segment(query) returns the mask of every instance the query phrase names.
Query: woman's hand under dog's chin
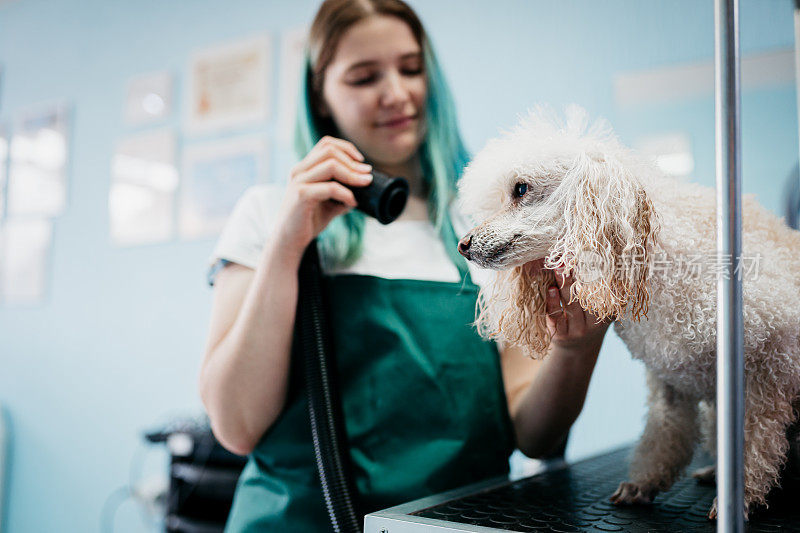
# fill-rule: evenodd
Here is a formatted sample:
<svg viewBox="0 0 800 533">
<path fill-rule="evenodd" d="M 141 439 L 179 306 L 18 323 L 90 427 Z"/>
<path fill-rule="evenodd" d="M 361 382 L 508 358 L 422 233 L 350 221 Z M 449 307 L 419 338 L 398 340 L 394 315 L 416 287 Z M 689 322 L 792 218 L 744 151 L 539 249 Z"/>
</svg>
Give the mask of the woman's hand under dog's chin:
<svg viewBox="0 0 800 533">
<path fill-rule="evenodd" d="M 548 288 L 546 300 L 547 318 L 547 327 L 551 337 L 551 344 L 560 351 L 567 351 L 582 354 L 588 351 L 596 353 L 602 343 L 605 334 L 612 320 L 598 321 L 598 317 L 589 311 L 584 310 L 578 301 L 574 299 L 570 304 L 570 289 L 574 280 L 572 275 L 564 276 L 563 269 L 557 268 L 555 272 L 556 284 Z M 544 259 L 525 264 L 526 268 L 543 270 Z"/>
</svg>

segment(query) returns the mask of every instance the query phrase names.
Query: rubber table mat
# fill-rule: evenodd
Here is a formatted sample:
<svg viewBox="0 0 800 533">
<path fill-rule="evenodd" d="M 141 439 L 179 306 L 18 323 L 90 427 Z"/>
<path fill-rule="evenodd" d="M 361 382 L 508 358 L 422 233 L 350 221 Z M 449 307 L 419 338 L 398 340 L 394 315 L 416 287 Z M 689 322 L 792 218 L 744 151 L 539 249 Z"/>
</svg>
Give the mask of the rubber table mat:
<svg viewBox="0 0 800 533">
<path fill-rule="evenodd" d="M 708 520 L 707 515 L 715 496 L 715 486 L 702 484 L 686 475 L 669 491 L 658 495 L 652 505 L 619 507 L 610 503 L 609 498 L 620 482 L 626 480 L 631 447 L 627 447 L 573 464 L 568 467 L 536 475 L 419 510 L 407 514 L 445 522 L 478 526 L 503 531 L 527 532 L 534 531 L 579 532 L 651 532 L 716 531 L 716 522 Z M 785 488 L 771 492 L 769 510 L 753 514 L 745 527 L 748 532 L 800 531 L 800 493 L 796 482 L 784 482 Z M 713 463 L 708 456 L 698 454 L 687 472 Z"/>
</svg>

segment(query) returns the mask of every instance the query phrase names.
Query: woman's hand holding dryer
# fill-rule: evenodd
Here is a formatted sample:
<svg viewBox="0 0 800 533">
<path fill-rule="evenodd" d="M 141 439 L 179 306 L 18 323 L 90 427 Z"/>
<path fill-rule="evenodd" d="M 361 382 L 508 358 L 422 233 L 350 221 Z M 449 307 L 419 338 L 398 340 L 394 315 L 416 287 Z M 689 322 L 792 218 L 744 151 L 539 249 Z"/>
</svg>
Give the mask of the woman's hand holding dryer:
<svg viewBox="0 0 800 533">
<path fill-rule="evenodd" d="M 310 152 L 292 169 L 277 226 L 280 230 L 275 243 L 284 254 L 292 254 L 299 261 L 306 247 L 335 217 L 348 211 L 357 205 L 353 192 L 344 186 L 361 187 L 369 185 L 372 180 L 372 167 L 364 162 L 364 157 L 352 143 L 341 139 L 327 136 L 320 140 Z"/>
</svg>

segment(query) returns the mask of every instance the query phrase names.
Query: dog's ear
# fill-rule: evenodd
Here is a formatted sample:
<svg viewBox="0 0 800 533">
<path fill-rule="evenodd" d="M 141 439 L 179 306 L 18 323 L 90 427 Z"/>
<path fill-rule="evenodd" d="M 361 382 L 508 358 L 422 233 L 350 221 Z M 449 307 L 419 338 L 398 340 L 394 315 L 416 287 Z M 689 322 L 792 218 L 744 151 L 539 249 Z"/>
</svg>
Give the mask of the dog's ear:
<svg viewBox="0 0 800 533">
<path fill-rule="evenodd" d="M 527 356 L 538 359 L 545 356 L 552 337 L 546 325 L 546 290 L 556 283 L 552 271 L 544 269 L 532 274 L 525 266 L 519 266 L 509 270 L 495 272 L 492 282 L 481 289 L 478 300 L 476 324 L 482 336 L 489 338 L 497 338 L 510 345 L 521 346 Z"/>
<path fill-rule="evenodd" d="M 577 158 L 564 179 L 568 194 L 565 216 L 566 231 L 556 244 L 551 255 L 562 259 L 567 272 L 572 272 L 575 280 L 572 287 L 571 296 L 578 299 L 583 308 L 591 311 L 602 319 L 608 318 L 637 320 L 647 314 L 649 300 L 648 281 L 652 259 L 653 246 L 658 233 L 658 220 L 651 201 L 642 185 L 630 169 L 619 158 L 599 153 L 584 153 Z"/>
</svg>

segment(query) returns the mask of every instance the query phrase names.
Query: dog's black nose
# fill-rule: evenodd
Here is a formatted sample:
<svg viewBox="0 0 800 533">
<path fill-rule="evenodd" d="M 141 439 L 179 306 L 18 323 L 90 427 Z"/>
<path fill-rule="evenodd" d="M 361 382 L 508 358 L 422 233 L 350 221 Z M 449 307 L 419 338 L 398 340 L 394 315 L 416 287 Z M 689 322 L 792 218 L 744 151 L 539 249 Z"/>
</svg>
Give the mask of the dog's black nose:
<svg viewBox="0 0 800 533">
<path fill-rule="evenodd" d="M 460 241 L 458 245 L 458 249 L 459 253 L 469 260 L 470 258 L 470 253 L 469 251 L 471 243 L 471 239 L 472 239 L 471 235 L 468 235 Z"/>
</svg>

